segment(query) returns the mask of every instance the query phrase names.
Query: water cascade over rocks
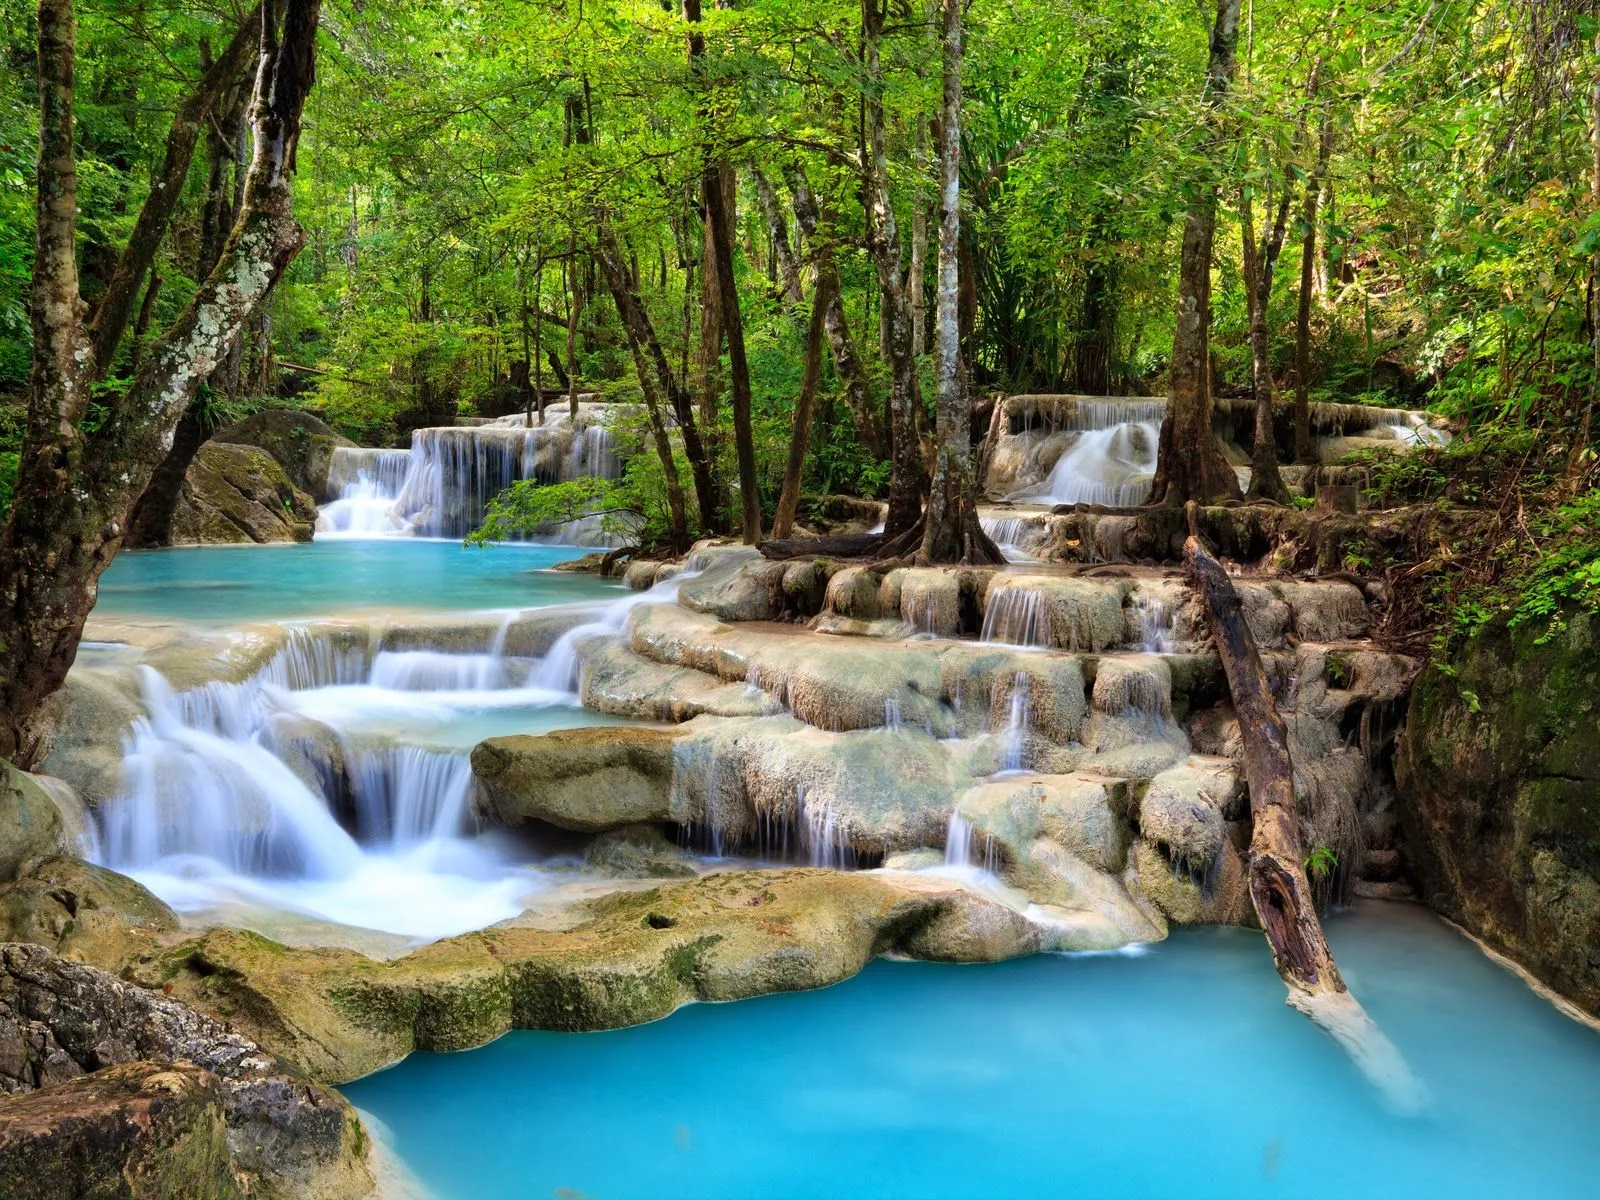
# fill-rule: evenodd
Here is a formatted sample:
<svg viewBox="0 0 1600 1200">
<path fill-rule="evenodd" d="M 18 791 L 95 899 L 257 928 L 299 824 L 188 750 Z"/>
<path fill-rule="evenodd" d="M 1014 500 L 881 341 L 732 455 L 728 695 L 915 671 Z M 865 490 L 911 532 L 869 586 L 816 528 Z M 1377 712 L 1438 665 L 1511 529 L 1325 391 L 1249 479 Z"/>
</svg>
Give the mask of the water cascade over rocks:
<svg viewBox="0 0 1600 1200">
<path fill-rule="evenodd" d="M 179 693 L 151 666 L 140 667 L 144 708 L 125 741 L 123 790 L 101 808 L 98 834 L 102 864 L 139 879 L 177 908 L 202 909 L 233 903 L 264 906 L 346 924 L 417 937 L 446 937 L 520 912 L 523 897 L 542 886 L 531 872 L 517 868 L 493 842 L 477 838 L 472 803 L 475 785 L 465 746 L 403 743 L 380 731 L 401 724 L 441 730 L 492 712 L 576 704 L 576 696 L 529 682 L 536 662 L 504 653 L 515 612 L 505 614 L 478 653 L 424 649 L 373 649 L 356 638 L 298 626 L 263 668 L 239 683 L 213 682 Z"/>
<path fill-rule="evenodd" d="M 319 511 L 317 531 L 320 536 L 414 536 L 460 539 L 481 525 L 488 503 L 500 490 L 526 478 L 551 483 L 585 477 L 616 478 L 622 470 L 602 405 L 581 405 L 576 420 L 565 410 L 548 410 L 544 424 L 525 426 L 523 416 L 504 417 L 482 425 L 415 429 L 409 451 L 342 447 L 334 449 L 327 483 L 332 497 Z M 587 545 L 604 545 L 616 540 L 599 528 L 598 518 L 583 518 L 551 533 L 548 539 Z"/>
</svg>

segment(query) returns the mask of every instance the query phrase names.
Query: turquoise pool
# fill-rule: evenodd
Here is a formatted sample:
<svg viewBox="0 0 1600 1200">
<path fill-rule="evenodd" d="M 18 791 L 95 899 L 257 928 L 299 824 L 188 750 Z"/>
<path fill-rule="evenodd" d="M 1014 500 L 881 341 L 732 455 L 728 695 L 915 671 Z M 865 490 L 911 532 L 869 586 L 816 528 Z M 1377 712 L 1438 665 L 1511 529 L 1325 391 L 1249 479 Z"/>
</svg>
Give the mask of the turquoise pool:
<svg viewBox="0 0 1600 1200">
<path fill-rule="evenodd" d="M 465 1055 L 422 1054 L 346 1088 L 351 1101 L 386 1125 L 405 1163 L 436 1196 L 469 1200 L 718 1200 L 810 1198 L 1217 1198 L 1529 1200 L 1600 1194 L 1600 1035 L 1567 1019 L 1448 927 L 1417 907 L 1369 904 L 1331 921 L 1330 936 L 1352 987 L 1428 1086 L 1431 1102 L 1421 1117 L 1395 1116 L 1329 1038 L 1288 1007 L 1259 933 L 1228 929 L 1184 930 L 1139 956 L 1042 957 L 980 968 L 882 962 L 832 990 L 685 1009 L 654 1025 L 600 1034 L 517 1033 Z"/>
<path fill-rule="evenodd" d="M 318 616 L 362 608 L 465 610 L 549 605 L 619 597 L 619 586 L 586 574 L 554 573 L 547 568 L 590 551 L 568 546 L 501 545 L 473 549 L 452 541 L 395 538 L 366 540 L 335 540 L 298 545 L 181 548 L 119 553 L 101 579 L 97 615 L 154 616 L 184 620 L 231 622 Z"/>
</svg>

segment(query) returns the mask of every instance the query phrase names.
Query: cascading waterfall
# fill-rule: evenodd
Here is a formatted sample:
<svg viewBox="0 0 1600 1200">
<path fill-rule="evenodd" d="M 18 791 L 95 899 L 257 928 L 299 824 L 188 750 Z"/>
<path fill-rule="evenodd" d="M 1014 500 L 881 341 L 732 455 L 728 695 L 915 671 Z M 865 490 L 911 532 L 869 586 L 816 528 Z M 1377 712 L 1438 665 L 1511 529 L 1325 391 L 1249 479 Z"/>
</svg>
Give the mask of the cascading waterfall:
<svg viewBox="0 0 1600 1200">
<path fill-rule="evenodd" d="M 571 696 L 526 686 L 533 663 L 504 654 L 513 611 L 489 633 L 485 651 L 375 650 L 360 638 L 298 626 L 262 671 L 238 683 L 215 682 L 180 694 L 149 666 L 140 670 L 147 716 L 135 721 L 125 747 L 123 791 L 99 812 L 98 862 L 139 878 L 176 908 L 197 910 L 244 901 L 342 923 L 419 937 L 447 936 L 515 915 L 539 880 L 473 837 L 473 782 L 467 750 L 393 741 L 391 714 L 445 723 L 459 714 L 573 702 Z"/>
<path fill-rule="evenodd" d="M 1015 501 L 1042 504 L 1084 503 L 1126 508 L 1144 503 L 1149 493 L 1151 477 L 1156 469 L 1160 424 L 1164 411 L 1164 401 L 1079 401 L 1068 409 L 1051 415 L 1054 436 L 1077 430 L 1077 435 L 1061 453 L 1045 481 L 1017 491 L 1009 498 Z"/>
<path fill-rule="evenodd" d="M 1011 692 L 1008 725 L 1004 735 L 1001 762 L 1001 771 L 1021 771 L 1027 769 L 1027 737 L 1031 720 L 1030 679 L 1025 673 L 1019 672 L 1014 678 Z"/>
<path fill-rule="evenodd" d="M 1171 653 L 1176 639 L 1176 612 L 1170 604 L 1161 598 L 1143 593 L 1139 593 L 1134 596 L 1132 603 L 1139 617 L 1140 636 L 1139 647 L 1146 653 Z"/>
<path fill-rule="evenodd" d="M 319 510 L 317 531 L 325 536 L 416 536 L 461 539 L 481 524 L 489 501 L 501 490 L 524 478 L 558 482 L 582 477 L 617 478 L 622 470 L 611 431 L 595 415 L 581 411 L 576 423 L 566 412 L 550 412 L 546 424 L 525 427 L 520 416 L 472 427 L 439 427 L 413 430 L 410 450 L 336 447 L 330 462 L 328 491 L 336 497 Z M 598 516 L 569 523 L 550 537 L 575 544 L 606 545 L 617 539 L 599 528 Z"/>
<path fill-rule="evenodd" d="M 992 589 L 987 597 L 980 641 L 1044 648 L 1050 644 L 1050 632 L 1045 612 L 1043 593 L 1034 588 L 1001 585 Z"/>
</svg>

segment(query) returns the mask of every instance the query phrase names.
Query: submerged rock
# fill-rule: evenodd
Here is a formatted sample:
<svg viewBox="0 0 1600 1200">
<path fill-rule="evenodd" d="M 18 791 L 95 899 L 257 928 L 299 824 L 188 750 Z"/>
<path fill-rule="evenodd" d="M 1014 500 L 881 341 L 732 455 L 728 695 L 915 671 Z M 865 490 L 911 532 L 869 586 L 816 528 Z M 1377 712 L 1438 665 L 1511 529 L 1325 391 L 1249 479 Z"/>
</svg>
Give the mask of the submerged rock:
<svg viewBox="0 0 1600 1200">
<path fill-rule="evenodd" d="M 310 542 L 316 519 L 315 501 L 293 483 L 270 453 L 253 446 L 212 442 L 201 447 L 186 476 L 172 519 L 171 545 L 290 542 Z"/>
<path fill-rule="evenodd" d="M 691 877 L 698 874 L 695 857 L 666 839 L 659 827 L 651 825 L 633 825 L 602 833 L 591 842 L 584 854 L 584 867 L 618 878 L 674 878 Z"/>
</svg>

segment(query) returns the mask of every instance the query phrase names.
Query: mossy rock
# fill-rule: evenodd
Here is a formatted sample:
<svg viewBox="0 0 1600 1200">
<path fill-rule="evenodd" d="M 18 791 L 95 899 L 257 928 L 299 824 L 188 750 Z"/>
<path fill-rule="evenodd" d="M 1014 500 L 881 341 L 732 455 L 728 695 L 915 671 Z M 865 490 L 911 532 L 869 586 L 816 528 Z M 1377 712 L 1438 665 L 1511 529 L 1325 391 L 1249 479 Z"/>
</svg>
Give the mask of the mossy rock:
<svg viewBox="0 0 1600 1200">
<path fill-rule="evenodd" d="M 308 412 L 289 409 L 265 409 L 213 434 L 211 442 L 252 445 L 263 449 L 277 461 L 294 486 L 317 500 L 333 499 L 327 493 L 327 479 L 334 449 L 356 444 L 341 436 L 319 418 Z"/>
<path fill-rule="evenodd" d="M 175 545 L 204 544 L 237 544 L 310 541 L 316 518 L 315 501 L 293 483 L 277 460 L 266 451 L 251 445 L 211 442 L 201 447 L 188 471 L 172 518 L 171 543 Z"/>
<path fill-rule="evenodd" d="M 1600 1011 L 1600 785 L 1600 619 L 1577 613 L 1541 644 L 1542 628 L 1496 623 L 1475 636 L 1448 664 L 1429 665 L 1416 682 L 1396 766 L 1408 854 L 1417 868 L 1427 901 L 1593 1014 Z"/>
</svg>

